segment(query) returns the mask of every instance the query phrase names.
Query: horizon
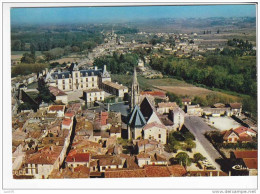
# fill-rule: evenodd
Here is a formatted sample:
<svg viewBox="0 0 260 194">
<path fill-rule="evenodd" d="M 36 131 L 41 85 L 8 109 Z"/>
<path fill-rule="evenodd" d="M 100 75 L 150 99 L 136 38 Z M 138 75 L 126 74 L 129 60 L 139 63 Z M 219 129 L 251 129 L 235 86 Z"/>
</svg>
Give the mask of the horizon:
<svg viewBox="0 0 260 194">
<path fill-rule="evenodd" d="M 186 19 L 193 18 L 197 19 L 222 17 L 226 18 L 241 17 L 256 17 L 256 4 L 250 4 L 240 5 L 237 4 L 233 5 L 202 5 L 162 6 L 142 6 L 100 7 L 61 7 L 41 8 L 43 7 L 35 8 L 11 8 L 11 24 L 14 25 L 20 24 L 31 25 L 40 24 L 38 25 L 47 24 L 74 24 L 91 23 L 108 23 L 115 22 L 119 23 L 126 22 L 132 22 L 138 20 L 147 20 L 168 18 L 177 19 Z"/>
</svg>

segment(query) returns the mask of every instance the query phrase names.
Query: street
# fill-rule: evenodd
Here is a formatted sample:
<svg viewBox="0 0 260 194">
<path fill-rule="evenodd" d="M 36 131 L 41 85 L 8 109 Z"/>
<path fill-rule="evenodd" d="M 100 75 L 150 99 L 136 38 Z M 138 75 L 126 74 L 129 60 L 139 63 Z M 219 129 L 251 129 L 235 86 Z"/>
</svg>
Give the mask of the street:
<svg viewBox="0 0 260 194">
<path fill-rule="evenodd" d="M 195 116 L 186 116 L 185 119 L 184 124 L 189 131 L 194 135 L 196 139 L 201 145 L 204 149 L 210 158 L 209 158 L 214 166 L 218 169 L 220 169 L 220 168 L 219 164 L 215 163 L 216 159 L 222 158 L 220 154 L 219 153 L 207 139 L 204 135 L 206 132 L 210 131 L 214 131 L 214 129 L 210 128 L 202 119 L 202 118 Z"/>
</svg>

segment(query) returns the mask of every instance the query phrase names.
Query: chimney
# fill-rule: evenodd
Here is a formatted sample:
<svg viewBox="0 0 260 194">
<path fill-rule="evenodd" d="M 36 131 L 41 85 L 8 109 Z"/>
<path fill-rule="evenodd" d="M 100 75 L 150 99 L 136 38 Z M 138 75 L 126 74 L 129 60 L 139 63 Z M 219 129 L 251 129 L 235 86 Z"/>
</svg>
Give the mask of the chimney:
<svg viewBox="0 0 260 194">
<path fill-rule="evenodd" d="M 212 172 L 210 172 L 210 176 L 212 176 Z"/>
<path fill-rule="evenodd" d="M 53 146 L 51 146 L 50 149 L 52 152 L 54 150 Z"/>
<path fill-rule="evenodd" d="M 48 72 L 48 68 L 45 68 L 46 75 Z"/>
<path fill-rule="evenodd" d="M 106 65 L 104 65 L 104 72 L 106 72 Z"/>
<path fill-rule="evenodd" d="M 231 171 L 229 171 L 228 176 L 231 176 Z"/>
<path fill-rule="evenodd" d="M 217 176 L 221 175 L 220 174 L 220 171 L 217 171 Z"/>
<path fill-rule="evenodd" d="M 58 74 L 62 73 L 61 72 L 60 68 L 59 70 L 58 68 Z"/>
<path fill-rule="evenodd" d="M 97 70 L 97 66 L 94 66 L 94 69 Z"/>
</svg>

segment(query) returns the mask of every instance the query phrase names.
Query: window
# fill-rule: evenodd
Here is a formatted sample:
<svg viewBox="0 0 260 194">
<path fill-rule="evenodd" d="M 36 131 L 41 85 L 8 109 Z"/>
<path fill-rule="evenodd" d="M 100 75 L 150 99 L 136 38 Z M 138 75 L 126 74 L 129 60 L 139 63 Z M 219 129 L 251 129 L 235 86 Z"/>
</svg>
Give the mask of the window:
<svg viewBox="0 0 260 194">
<path fill-rule="evenodd" d="M 93 76 L 92 81 L 94 81 L 94 77 Z"/>
<path fill-rule="evenodd" d="M 76 73 L 76 77 L 78 77 L 78 73 Z"/>
<path fill-rule="evenodd" d="M 76 83 L 78 83 L 78 79 L 76 79 Z"/>
<path fill-rule="evenodd" d="M 92 87 L 94 87 L 94 84 L 92 84 Z"/>
<path fill-rule="evenodd" d="M 65 84 L 65 80 L 63 80 L 62 83 Z"/>
<path fill-rule="evenodd" d="M 161 138 L 161 134 L 158 134 L 158 138 Z"/>
<path fill-rule="evenodd" d="M 65 85 L 63 85 L 63 90 L 65 90 Z"/>
<path fill-rule="evenodd" d="M 88 87 L 88 84 L 86 84 L 86 87 Z"/>
<path fill-rule="evenodd" d="M 69 79 L 69 83 L 71 83 L 71 79 Z"/>
<path fill-rule="evenodd" d="M 149 135 L 149 139 L 151 139 L 151 135 Z"/>
<path fill-rule="evenodd" d="M 72 88 L 71 84 L 70 86 L 69 86 L 71 90 Z"/>
<path fill-rule="evenodd" d="M 106 168 L 107 167 L 102 167 L 102 170 L 105 170 Z"/>
<path fill-rule="evenodd" d="M 88 78 L 86 78 L 86 82 L 88 82 Z"/>
</svg>

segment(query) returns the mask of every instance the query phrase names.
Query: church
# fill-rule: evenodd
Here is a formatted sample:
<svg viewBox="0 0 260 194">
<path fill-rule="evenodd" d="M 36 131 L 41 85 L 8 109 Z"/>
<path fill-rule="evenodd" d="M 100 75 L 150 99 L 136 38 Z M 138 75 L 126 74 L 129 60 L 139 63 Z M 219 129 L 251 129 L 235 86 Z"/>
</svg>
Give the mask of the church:
<svg viewBox="0 0 260 194">
<path fill-rule="evenodd" d="M 180 130 L 184 123 L 184 119 L 185 113 L 176 103 L 160 103 L 160 106 L 165 105 L 170 105 L 166 112 L 158 112 L 155 105 L 154 100 L 149 96 L 140 96 L 140 92 L 139 83 L 138 84 L 136 69 L 134 68 L 133 80 L 131 90 L 131 100 L 130 107 L 131 111 L 128 117 L 128 121 L 127 125 L 128 131 L 128 139 L 144 139 L 155 140 L 162 144 L 167 144 L 167 134 L 172 131 L 176 130 Z M 176 104 L 173 107 L 172 104 Z"/>
</svg>

